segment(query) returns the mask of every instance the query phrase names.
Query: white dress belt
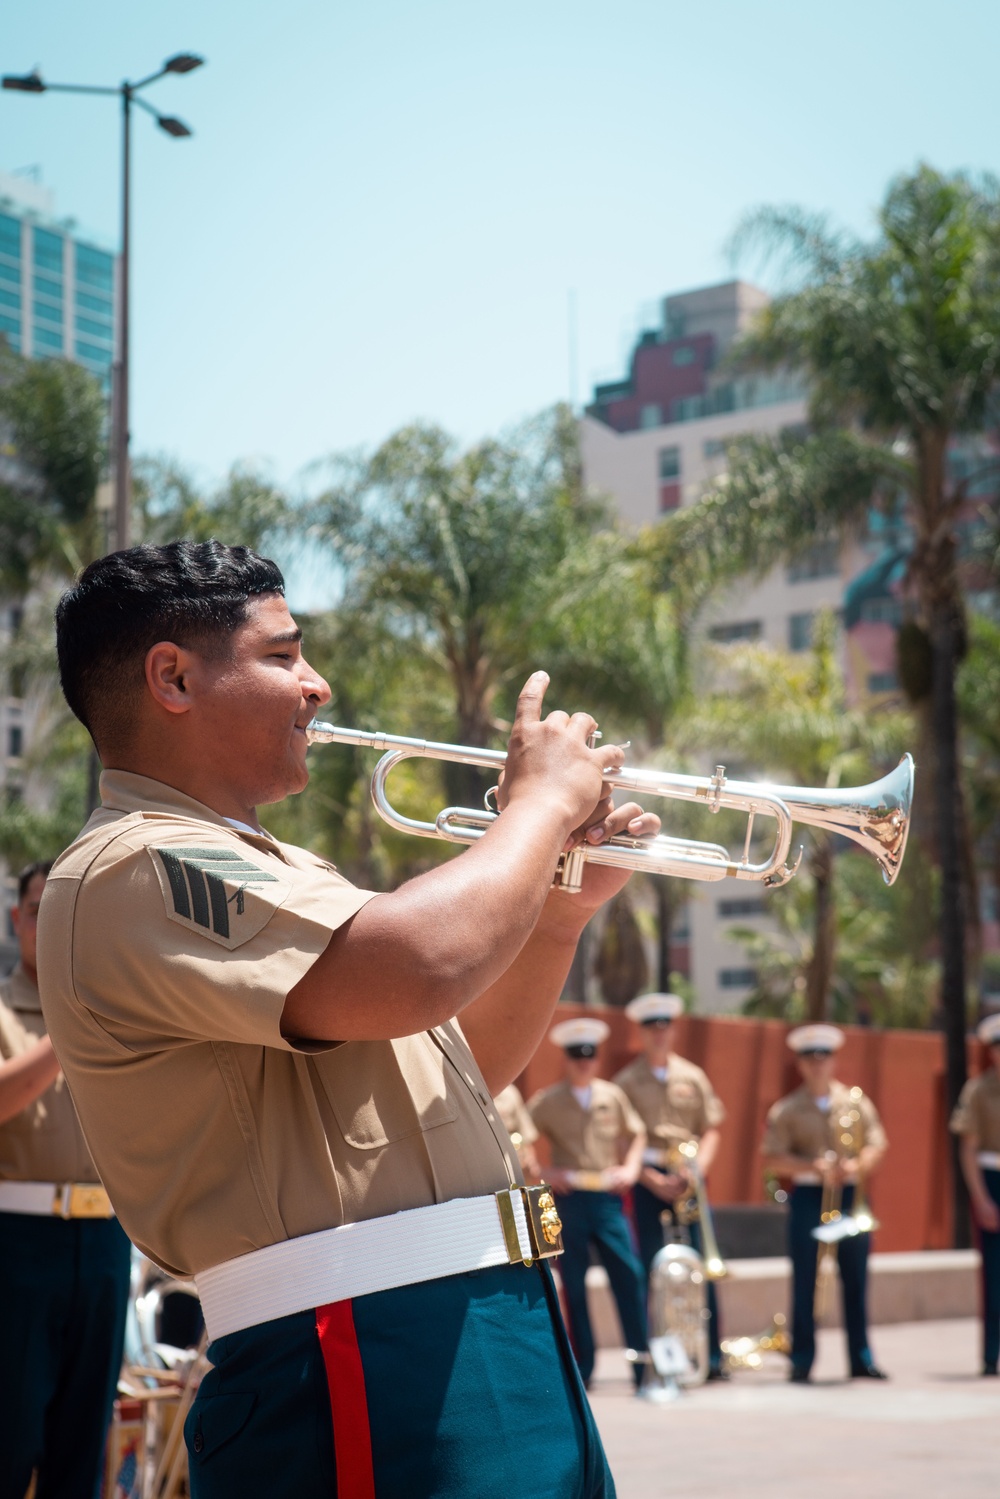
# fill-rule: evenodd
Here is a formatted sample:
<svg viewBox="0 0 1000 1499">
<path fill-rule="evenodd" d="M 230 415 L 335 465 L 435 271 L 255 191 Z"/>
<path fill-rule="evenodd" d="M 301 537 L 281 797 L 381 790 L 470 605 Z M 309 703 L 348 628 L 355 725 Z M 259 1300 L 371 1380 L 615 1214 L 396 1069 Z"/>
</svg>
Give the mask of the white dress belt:
<svg viewBox="0 0 1000 1499">
<path fill-rule="evenodd" d="M 981 1151 L 977 1153 L 977 1160 L 979 1165 L 988 1169 L 996 1170 L 1000 1170 L 1000 1152 Z"/>
<path fill-rule="evenodd" d="M 433 1204 L 278 1242 L 195 1274 L 194 1278 L 210 1339 L 303 1311 L 389 1289 L 515 1262 L 500 1211 L 510 1206 L 521 1260 L 529 1263 L 534 1257 L 521 1189 Z"/>
<path fill-rule="evenodd" d="M 822 1184 L 821 1178 L 818 1173 L 803 1173 L 792 1176 L 793 1185 L 807 1185 L 814 1186 Z"/>
</svg>

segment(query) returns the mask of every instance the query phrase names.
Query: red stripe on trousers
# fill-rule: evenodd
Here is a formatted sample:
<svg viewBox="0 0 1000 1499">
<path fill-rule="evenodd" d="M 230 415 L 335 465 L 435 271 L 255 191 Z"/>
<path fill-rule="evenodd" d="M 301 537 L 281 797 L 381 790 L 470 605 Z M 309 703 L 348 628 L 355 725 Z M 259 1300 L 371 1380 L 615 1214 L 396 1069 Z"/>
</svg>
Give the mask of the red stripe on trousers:
<svg viewBox="0 0 1000 1499">
<path fill-rule="evenodd" d="M 351 1300 L 346 1300 L 316 1308 L 316 1323 L 325 1365 L 332 1417 L 337 1479 L 337 1499 L 376 1499 L 364 1372 L 353 1317 Z"/>
</svg>

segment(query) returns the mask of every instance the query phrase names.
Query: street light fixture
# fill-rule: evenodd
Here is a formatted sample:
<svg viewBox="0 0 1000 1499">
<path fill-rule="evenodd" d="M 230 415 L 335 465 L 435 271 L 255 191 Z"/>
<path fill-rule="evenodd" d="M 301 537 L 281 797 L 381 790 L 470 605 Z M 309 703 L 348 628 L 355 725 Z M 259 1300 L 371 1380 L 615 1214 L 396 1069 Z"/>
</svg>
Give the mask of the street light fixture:
<svg viewBox="0 0 1000 1499">
<path fill-rule="evenodd" d="M 3 89 L 28 93 L 52 91 L 120 96 L 122 102 L 123 122 L 122 153 L 122 221 L 119 283 L 118 360 L 114 369 L 112 411 L 112 441 L 115 501 L 115 547 L 121 549 L 129 545 L 130 513 L 129 413 L 129 333 L 131 110 L 134 103 L 148 112 L 164 132 L 175 138 L 191 137 L 193 131 L 182 121 L 172 116 L 162 116 L 139 95 L 140 91 L 167 74 L 186 74 L 203 65 L 203 59 L 193 53 L 178 53 L 166 61 L 158 71 L 135 83 L 127 81 L 116 87 L 46 83 L 37 68 L 28 74 L 3 76 L 0 83 Z"/>
</svg>

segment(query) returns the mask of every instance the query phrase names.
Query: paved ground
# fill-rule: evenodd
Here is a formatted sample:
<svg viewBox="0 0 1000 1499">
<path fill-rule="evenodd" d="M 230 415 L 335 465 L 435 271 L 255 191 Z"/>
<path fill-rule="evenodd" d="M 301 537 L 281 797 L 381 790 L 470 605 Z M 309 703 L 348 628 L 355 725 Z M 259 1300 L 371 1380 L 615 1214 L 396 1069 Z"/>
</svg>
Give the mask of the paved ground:
<svg viewBox="0 0 1000 1499">
<path fill-rule="evenodd" d="M 786 1360 L 772 1356 L 761 1372 L 736 1374 L 729 1383 L 703 1386 L 664 1408 L 634 1399 L 622 1354 L 602 1350 L 590 1396 L 616 1480 L 619 1499 L 883 1499 L 993 1499 L 1000 1493 L 1000 1381 L 978 1378 L 978 1323 L 965 1320 L 878 1327 L 872 1336 L 877 1359 L 893 1377 L 887 1384 L 846 1380 L 842 1332 L 820 1332 L 820 1352 L 811 1386 L 788 1385 Z"/>
</svg>

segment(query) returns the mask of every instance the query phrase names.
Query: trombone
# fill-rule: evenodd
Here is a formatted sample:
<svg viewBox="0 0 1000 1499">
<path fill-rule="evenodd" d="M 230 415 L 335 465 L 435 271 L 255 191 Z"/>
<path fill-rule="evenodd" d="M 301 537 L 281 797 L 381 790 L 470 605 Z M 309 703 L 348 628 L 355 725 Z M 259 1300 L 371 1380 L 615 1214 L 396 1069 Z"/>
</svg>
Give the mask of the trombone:
<svg viewBox="0 0 1000 1499">
<path fill-rule="evenodd" d="M 741 853 L 735 858 L 720 844 L 663 835 L 641 840 L 623 833 L 598 846 L 585 845 L 561 856 L 556 881 L 569 894 L 581 889 L 584 861 L 656 874 L 707 881 L 735 878 L 778 888 L 794 876 L 801 860 L 802 848 L 788 864 L 794 823 L 806 824 L 850 839 L 874 857 L 888 886 L 895 881 L 905 852 L 913 792 L 913 759 L 906 753 L 893 771 L 874 783 L 850 789 L 804 788 L 729 780 L 721 764 L 709 778 L 656 770 L 622 768 L 610 771 L 604 779 L 611 788 L 702 804 L 712 814 L 726 808 L 743 812 L 748 819 Z M 500 773 L 506 761 L 506 752 L 346 728 L 313 720 L 305 731 L 308 744 L 339 743 L 383 752 L 371 779 L 371 797 L 380 816 L 397 831 L 469 845 L 484 835 L 498 814 L 490 808 L 443 807 L 432 823 L 408 817 L 392 806 L 385 787 L 390 772 L 406 758 L 419 757 L 483 767 Z M 773 818 L 777 827 L 771 852 L 761 863 L 752 862 L 749 854 L 757 814 Z"/>
</svg>

